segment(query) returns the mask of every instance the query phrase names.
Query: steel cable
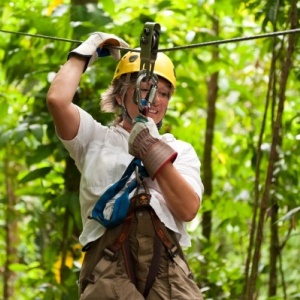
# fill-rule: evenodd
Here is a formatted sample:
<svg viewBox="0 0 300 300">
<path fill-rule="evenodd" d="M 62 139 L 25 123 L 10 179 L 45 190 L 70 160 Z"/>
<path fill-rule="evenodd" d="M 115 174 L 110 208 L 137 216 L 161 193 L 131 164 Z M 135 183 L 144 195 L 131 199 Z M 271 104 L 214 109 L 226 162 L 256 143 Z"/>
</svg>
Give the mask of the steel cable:
<svg viewBox="0 0 300 300">
<path fill-rule="evenodd" d="M 178 46 L 170 48 L 166 48 L 158 49 L 158 52 L 163 52 L 181 50 L 208 46 L 219 45 L 229 43 L 235 43 L 239 42 L 272 37 L 290 34 L 300 33 L 300 28 L 296 29 L 292 29 L 283 31 L 279 31 L 262 34 L 250 36 L 233 38 L 229 39 L 211 41 L 194 44 L 187 45 L 183 46 Z M 50 36 L 38 34 L 31 34 L 29 33 L 12 31 L 0 29 L 0 32 L 27 36 L 46 39 L 59 41 L 73 43 L 81 44 L 82 41 Z M 136 52 L 140 52 L 140 50 L 115 46 L 109 46 L 106 48 L 112 48 L 116 49 Z"/>
</svg>

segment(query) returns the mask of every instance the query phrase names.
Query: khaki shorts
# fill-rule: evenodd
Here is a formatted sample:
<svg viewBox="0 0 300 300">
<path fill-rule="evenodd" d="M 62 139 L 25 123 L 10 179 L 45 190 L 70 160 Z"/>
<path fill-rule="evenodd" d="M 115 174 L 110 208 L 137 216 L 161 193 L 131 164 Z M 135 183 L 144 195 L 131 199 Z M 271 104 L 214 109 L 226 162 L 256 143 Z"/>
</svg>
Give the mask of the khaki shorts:
<svg viewBox="0 0 300 300">
<path fill-rule="evenodd" d="M 113 262 L 102 258 L 104 249 L 112 244 L 117 237 L 120 230 L 120 226 L 107 230 L 105 234 L 98 240 L 93 243 L 91 247 L 86 253 L 79 279 L 80 289 L 80 300 L 128 300 L 140 300 L 145 299 L 143 295 L 150 266 L 152 261 L 154 240 L 156 234 L 152 224 L 151 218 L 147 209 L 140 209 L 135 212 L 132 221 L 131 229 L 128 239 L 132 256 L 132 262 L 136 280 L 135 286 L 127 275 L 124 257 L 120 250 L 117 257 Z M 159 258 L 159 265 L 156 278 L 147 296 L 147 300 L 199 300 L 203 299 L 201 292 L 192 278 L 188 277 L 176 263 L 171 259 L 169 253 L 163 246 Z M 174 243 L 176 241 L 170 235 L 164 227 L 164 230 L 169 236 Z M 182 257 L 182 252 L 179 253 Z"/>
</svg>

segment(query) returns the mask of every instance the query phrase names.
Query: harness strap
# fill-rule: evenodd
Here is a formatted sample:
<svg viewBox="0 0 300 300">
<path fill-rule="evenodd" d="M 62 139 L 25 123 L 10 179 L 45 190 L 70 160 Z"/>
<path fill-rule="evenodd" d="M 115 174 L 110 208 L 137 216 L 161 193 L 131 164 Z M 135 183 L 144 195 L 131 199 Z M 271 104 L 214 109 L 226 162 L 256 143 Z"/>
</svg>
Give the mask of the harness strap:
<svg viewBox="0 0 300 300">
<path fill-rule="evenodd" d="M 128 166 L 122 176 L 120 180 L 116 182 L 105 191 L 98 200 L 95 205 L 91 213 L 91 216 L 87 217 L 90 219 L 93 219 L 97 221 L 105 227 L 108 228 L 114 227 L 118 225 L 123 222 L 126 217 L 129 207 L 130 203 L 129 199 L 129 195 L 138 185 L 137 179 L 133 180 L 126 188 L 124 192 L 117 198 L 115 199 L 119 192 L 124 188 L 126 184 L 129 180 L 133 172 L 138 168 L 139 175 L 143 177 L 148 177 L 147 171 L 142 165 L 140 159 L 134 158 Z M 115 198 L 114 202 L 113 211 L 111 216 L 108 220 L 104 215 L 105 208 L 108 202 L 113 200 Z"/>
<path fill-rule="evenodd" d="M 115 260 L 117 258 L 118 252 L 121 248 L 124 243 L 128 238 L 130 232 L 131 224 L 133 213 L 130 213 L 122 224 L 120 232 L 118 236 L 112 245 L 107 247 L 104 250 L 105 255 L 106 253 L 106 257 L 104 257 L 108 260 Z"/>
<path fill-rule="evenodd" d="M 134 284 L 135 282 L 135 277 L 131 274 L 134 274 L 133 269 L 132 271 L 129 267 L 130 264 L 132 267 L 132 262 L 128 261 L 131 257 L 129 255 L 129 251 L 127 254 L 127 249 L 123 249 L 123 245 L 127 239 L 130 231 L 132 216 L 134 214 L 129 214 L 121 226 L 121 230 L 118 236 L 114 242 L 111 246 L 107 247 L 103 250 L 103 255 L 98 263 L 95 268 L 89 279 L 89 282 L 96 282 L 103 272 L 110 266 L 112 262 L 116 260 L 119 254 L 119 250 L 122 248 L 124 255 L 124 260 L 127 272 L 129 277 Z"/>
<path fill-rule="evenodd" d="M 153 249 L 153 254 L 149 270 L 143 295 L 145 299 L 146 299 L 154 282 L 157 275 L 158 274 L 159 264 L 161 253 L 162 247 L 162 243 L 158 236 L 156 234 L 154 238 Z"/>
<path fill-rule="evenodd" d="M 151 208 L 150 213 L 150 214 L 154 228 L 155 228 L 156 233 L 162 242 L 166 247 L 172 260 L 179 266 L 188 277 L 189 277 L 193 276 L 187 264 L 178 254 L 178 247 L 171 242 L 164 232 L 161 226 L 161 222 L 153 210 Z"/>
<path fill-rule="evenodd" d="M 128 239 L 127 239 L 122 246 L 122 251 L 127 274 L 132 283 L 136 286 L 136 278 L 133 266 L 133 261 L 132 254 L 130 250 L 130 247 Z"/>
<path fill-rule="evenodd" d="M 128 237 L 130 233 L 132 218 L 135 210 L 141 207 L 148 207 L 154 229 L 156 233 L 153 244 L 153 254 L 146 282 L 144 293 L 144 297 L 146 298 L 154 282 L 157 275 L 161 254 L 162 244 L 166 247 L 171 259 L 179 266 L 188 277 L 191 277 L 191 273 L 186 262 L 178 254 L 179 248 L 174 244 L 170 240 L 164 231 L 161 222 L 154 211 L 149 204 L 150 202 L 151 195 L 146 193 L 142 193 L 132 197 L 128 214 L 121 227 L 120 232 L 112 245 L 105 248 L 103 256 L 98 264 L 101 266 L 101 269 L 106 269 L 111 262 L 117 259 L 120 248 L 122 251 L 125 265 L 128 276 L 132 283 L 136 285 L 136 280 L 134 272 L 134 267 L 130 250 L 128 243 Z"/>
</svg>

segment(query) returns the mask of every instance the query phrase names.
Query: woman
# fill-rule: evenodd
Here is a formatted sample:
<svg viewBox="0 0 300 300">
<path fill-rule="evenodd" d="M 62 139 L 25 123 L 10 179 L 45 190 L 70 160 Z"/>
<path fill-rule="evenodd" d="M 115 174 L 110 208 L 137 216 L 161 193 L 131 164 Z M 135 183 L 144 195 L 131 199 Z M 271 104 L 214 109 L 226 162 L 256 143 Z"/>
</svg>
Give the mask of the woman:
<svg viewBox="0 0 300 300">
<path fill-rule="evenodd" d="M 101 107 L 103 111 L 114 112 L 116 116 L 114 126 L 107 127 L 94 120 L 91 115 L 72 103 L 73 98 L 83 72 L 99 57 L 111 55 L 118 60 L 120 56 L 120 51 L 104 46 L 129 46 L 115 35 L 97 32 L 69 54 L 67 61 L 58 72 L 50 87 L 47 97 L 47 104 L 52 117 L 59 137 L 74 160 L 81 174 L 80 199 L 83 230 L 79 239 L 86 253 L 79 279 L 80 291 L 80 299 L 166 299 L 202 299 L 201 292 L 193 280 L 180 246 L 190 246 L 190 239 L 186 231 L 186 223 L 192 220 L 196 215 L 200 205 L 203 188 L 200 177 L 200 163 L 192 146 L 182 141 L 176 140 L 172 134 L 159 135 L 158 131 L 160 127 L 176 84 L 174 67 L 170 59 L 164 54 L 159 52 L 155 64 L 154 73 L 158 76 L 157 91 L 150 107 L 146 107 L 147 118 L 140 115 L 139 96 L 136 89 L 136 82 L 140 66 L 140 58 L 138 52 L 129 52 L 122 57 L 117 67 L 110 86 L 102 96 Z M 139 88 L 142 98 L 146 98 L 153 85 L 153 80 L 142 80 Z"/>
</svg>

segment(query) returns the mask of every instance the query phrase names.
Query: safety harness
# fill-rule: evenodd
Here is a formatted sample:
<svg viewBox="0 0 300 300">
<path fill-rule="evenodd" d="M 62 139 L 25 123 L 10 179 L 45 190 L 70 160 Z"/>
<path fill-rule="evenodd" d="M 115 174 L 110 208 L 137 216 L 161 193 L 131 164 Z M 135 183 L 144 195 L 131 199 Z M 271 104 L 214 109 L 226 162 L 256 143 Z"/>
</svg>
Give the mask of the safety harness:
<svg viewBox="0 0 300 300">
<path fill-rule="evenodd" d="M 130 204 L 129 198 L 129 194 L 138 186 L 138 181 L 140 177 L 149 177 L 149 176 L 146 170 L 142 165 L 140 159 L 134 158 L 128 166 L 122 176 L 120 180 L 115 183 L 104 192 L 95 205 L 89 218 L 94 219 L 102 224 L 104 227 L 109 228 L 114 227 L 120 224 L 126 217 Z M 104 213 L 105 208 L 108 202 L 115 198 L 116 195 L 124 188 L 125 184 L 129 181 L 131 176 L 136 171 L 136 177 L 133 181 L 129 183 L 123 194 L 116 198 L 114 205 L 113 212 L 110 218 L 105 218 Z"/>
<path fill-rule="evenodd" d="M 135 158 L 130 163 L 120 180 L 111 186 L 98 200 L 92 212 L 91 218 L 96 220 L 107 228 L 114 227 L 121 224 L 120 232 L 112 244 L 104 249 L 102 258 L 97 265 L 93 273 L 95 282 L 110 264 L 117 259 L 118 255 L 122 251 L 128 276 L 132 283 L 136 285 L 136 280 L 135 276 L 133 260 L 128 239 L 130 233 L 132 220 L 136 210 L 143 208 L 149 212 L 155 233 L 153 248 L 153 255 L 149 270 L 143 295 L 146 298 L 152 286 L 157 275 L 162 248 L 163 245 L 166 248 L 171 260 L 175 262 L 183 271 L 188 277 L 191 277 L 191 273 L 185 261 L 180 247 L 178 243 L 174 242 L 163 225 L 153 209 L 150 205 L 151 195 L 145 180 L 148 175 L 140 160 Z M 129 180 L 134 171 L 136 178 L 129 183 L 123 194 L 115 200 L 114 209 L 110 219 L 105 218 L 103 212 L 107 203 L 116 195 L 117 195 Z M 128 196 L 130 193 L 136 187 L 134 195 L 130 200 Z M 139 193 L 141 187 L 143 187 L 143 191 Z M 82 250 L 87 250 L 87 246 L 86 248 Z"/>
</svg>

